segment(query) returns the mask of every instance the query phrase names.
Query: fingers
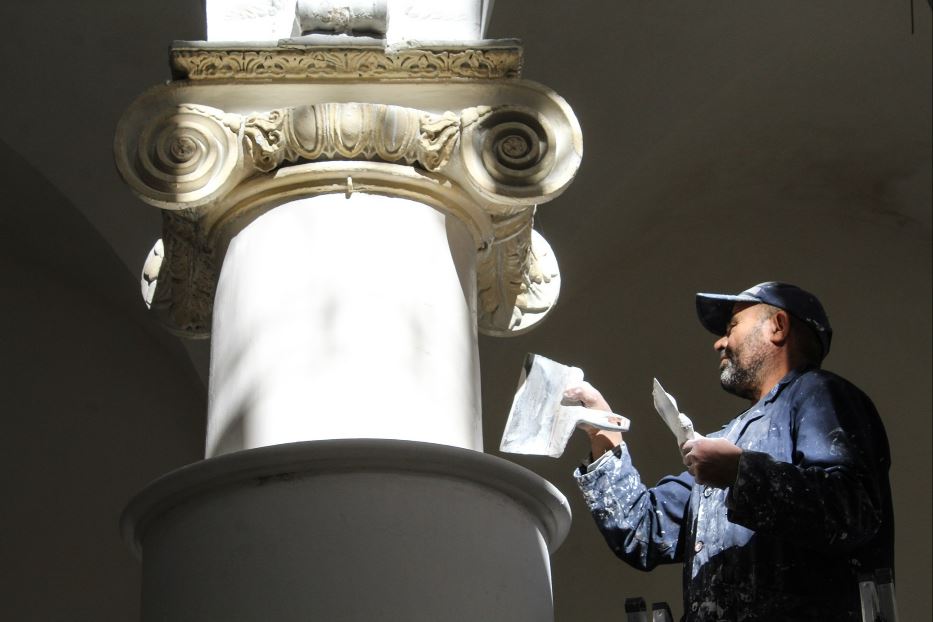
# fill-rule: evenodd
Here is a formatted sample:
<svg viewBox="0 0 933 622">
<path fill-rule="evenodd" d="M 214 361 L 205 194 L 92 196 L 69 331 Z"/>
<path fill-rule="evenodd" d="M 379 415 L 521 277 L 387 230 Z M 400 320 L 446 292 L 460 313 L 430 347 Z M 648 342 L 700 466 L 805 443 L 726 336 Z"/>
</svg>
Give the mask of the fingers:
<svg viewBox="0 0 933 622">
<path fill-rule="evenodd" d="M 687 441 L 681 448 L 683 458 L 682 460 L 688 471 L 691 475 L 695 475 L 693 468 L 696 461 L 694 454 L 692 453 L 693 441 Z"/>
<path fill-rule="evenodd" d="M 698 440 L 687 440 L 681 447 L 681 452 L 683 457 L 682 461 L 690 475 L 696 479 L 698 476 L 696 467 L 698 462 Z"/>
<path fill-rule="evenodd" d="M 683 462 L 689 472 L 695 479 L 697 483 L 718 488 L 727 488 L 734 482 L 737 476 L 742 449 L 727 439 L 721 438 L 700 438 L 685 442 L 682 447 Z"/>
<path fill-rule="evenodd" d="M 584 381 L 567 388 L 564 392 L 564 399 L 581 402 L 585 407 L 607 411 L 611 411 L 610 407 L 599 391 L 587 382 Z"/>
<path fill-rule="evenodd" d="M 697 443 L 697 440 L 687 440 L 681 447 L 681 452 L 684 457 L 694 448 Z"/>
</svg>

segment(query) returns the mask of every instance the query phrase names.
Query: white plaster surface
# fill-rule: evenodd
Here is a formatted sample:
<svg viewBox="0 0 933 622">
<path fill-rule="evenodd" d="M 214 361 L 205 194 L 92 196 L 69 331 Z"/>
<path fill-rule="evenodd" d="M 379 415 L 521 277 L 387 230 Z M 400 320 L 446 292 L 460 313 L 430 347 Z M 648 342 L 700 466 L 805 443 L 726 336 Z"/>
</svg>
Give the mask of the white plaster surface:
<svg viewBox="0 0 933 622">
<path fill-rule="evenodd" d="M 212 456 L 242 449 L 295 441 L 360 437 L 428 441 L 482 451 L 481 413 L 476 333 L 475 246 L 462 223 L 422 204 L 405 199 L 355 193 L 349 199 L 336 194 L 298 200 L 269 211 L 241 231 L 229 245 L 215 294 L 206 456 Z"/>
<path fill-rule="evenodd" d="M 375 440 L 346 440 L 291 444 L 228 455 L 194 464 L 161 478 L 133 500 L 123 518 L 124 534 L 143 559 L 143 622 L 259 621 L 542 622 L 554 620 L 549 554 L 560 546 L 572 522 L 566 499 L 544 479 L 508 461 L 480 453 L 430 444 Z"/>
<path fill-rule="evenodd" d="M 331 10 L 342 11 L 361 24 L 360 16 L 367 12 L 378 14 L 388 10 L 388 22 L 386 40 L 389 45 L 402 45 L 410 41 L 474 41 L 482 38 L 484 20 L 488 15 L 492 2 L 480 0 L 389 0 L 382 2 L 364 2 L 360 0 L 345 2 L 303 0 L 299 11 L 297 0 L 206 0 L 207 41 L 272 41 L 301 35 L 295 15 L 300 11 L 310 23 L 322 23 L 317 18 Z M 384 22 L 380 19 L 372 22 L 378 32 Z"/>
<path fill-rule="evenodd" d="M 387 0 L 297 0 L 296 11 L 299 25 L 302 32 L 329 32 L 340 33 L 349 32 L 365 34 L 370 33 L 385 33 L 387 18 Z"/>
<path fill-rule="evenodd" d="M 389 0 L 389 21 L 386 39 L 390 46 L 401 45 L 409 41 L 473 41 L 483 38 L 482 18 L 483 4 L 482 0 L 445 0 L 441 2 L 434 0 Z"/>
<path fill-rule="evenodd" d="M 272 41 L 297 35 L 296 21 L 295 0 L 205 0 L 208 41 Z"/>
</svg>

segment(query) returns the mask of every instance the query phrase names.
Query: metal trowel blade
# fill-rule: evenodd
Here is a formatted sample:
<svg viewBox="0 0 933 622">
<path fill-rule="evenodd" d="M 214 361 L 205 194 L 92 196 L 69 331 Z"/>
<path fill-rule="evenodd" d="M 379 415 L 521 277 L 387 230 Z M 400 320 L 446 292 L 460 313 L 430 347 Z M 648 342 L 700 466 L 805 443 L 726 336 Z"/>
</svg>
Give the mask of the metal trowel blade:
<svg viewBox="0 0 933 622">
<path fill-rule="evenodd" d="M 566 405 L 562 403 L 565 388 L 583 381 L 583 372 L 579 368 L 563 365 L 540 355 L 529 354 L 526 358 L 500 445 L 500 451 L 509 453 L 543 455 L 557 458 L 561 456 L 578 423 L 582 421 L 601 429 L 623 431 L 628 430 L 629 420 L 612 413 L 587 409 L 578 405 Z M 611 422 L 608 417 L 617 417 L 622 423 Z"/>
</svg>

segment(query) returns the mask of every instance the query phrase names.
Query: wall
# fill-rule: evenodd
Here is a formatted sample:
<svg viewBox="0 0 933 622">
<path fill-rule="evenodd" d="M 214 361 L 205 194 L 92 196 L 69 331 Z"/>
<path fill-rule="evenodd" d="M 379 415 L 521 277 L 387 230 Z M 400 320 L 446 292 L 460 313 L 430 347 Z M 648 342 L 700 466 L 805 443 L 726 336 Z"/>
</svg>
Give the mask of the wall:
<svg viewBox="0 0 933 622">
<path fill-rule="evenodd" d="M 4 328 L 0 348 L 0 393 L 3 397 L 0 484 L 7 497 L 0 512 L 0 556 L 4 561 L 0 583 L 0 617 L 7 620 L 126 620 L 138 617 L 139 565 L 119 537 L 118 520 L 126 501 L 151 479 L 202 456 L 205 390 L 181 346 L 153 325 L 145 315 L 138 283 L 99 235 L 47 181 L 0 142 L 4 202 L 0 214 L 0 322 Z"/>
<path fill-rule="evenodd" d="M 908 8 L 867 2 L 718 4 L 633 3 L 613 12 L 598 12 L 596 3 L 550 5 L 549 21 L 583 24 L 599 15 L 599 34 L 583 26 L 552 33 L 526 17 L 530 4 L 497 3 L 492 35 L 509 33 L 526 39 L 526 77 L 546 82 L 565 96 L 582 121 L 585 149 L 581 173 L 565 195 L 540 209 L 538 225 L 554 249 L 561 268 L 563 288 L 557 310 L 538 331 L 513 342 L 485 340 L 481 343 L 486 447 L 495 448 L 526 350 L 580 366 L 616 409 L 634 422 L 628 438 L 637 468 L 648 483 L 682 468 L 674 442 L 650 406 L 651 378 L 657 375 L 701 431 L 715 430 L 747 406 L 720 390 L 713 338 L 696 321 L 693 296 L 696 291 L 736 292 L 764 280 L 790 280 L 819 294 L 837 331 L 826 367 L 854 381 L 874 399 L 886 425 L 893 453 L 892 482 L 896 516 L 897 587 L 902 620 L 926 619 L 931 609 L 930 525 L 931 351 L 931 58 L 929 6 L 916 2 L 917 32 L 911 36 Z M 568 472 L 588 448 L 579 437 L 561 460 L 513 458 L 556 483 L 573 503 L 574 522 L 569 539 L 553 559 L 557 620 L 598 620 L 608 606 L 620 610 L 625 597 L 639 595 L 680 605 L 680 568 L 670 566 L 645 575 L 615 559 L 593 525 Z M 558 35 L 562 54 L 551 51 Z"/>
</svg>

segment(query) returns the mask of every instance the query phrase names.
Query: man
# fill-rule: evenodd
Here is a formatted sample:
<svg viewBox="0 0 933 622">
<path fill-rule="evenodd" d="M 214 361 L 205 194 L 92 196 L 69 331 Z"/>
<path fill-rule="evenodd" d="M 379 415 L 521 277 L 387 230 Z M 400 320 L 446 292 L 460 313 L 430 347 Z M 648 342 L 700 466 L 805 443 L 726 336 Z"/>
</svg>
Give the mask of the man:
<svg viewBox="0 0 933 622">
<path fill-rule="evenodd" d="M 850 382 L 819 367 L 830 348 L 832 330 L 822 306 L 814 296 L 792 285 L 767 281 L 737 295 L 697 294 L 696 303 L 701 324 L 720 338 L 713 345 L 720 355 L 720 381 L 725 390 L 753 402 L 751 407 L 716 433 L 684 443 L 682 450 L 687 472 L 664 478 L 651 489 L 641 482 L 620 434 L 590 429 L 591 463 L 574 474 L 598 526 L 612 550 L 633 567 L 647 571 L 663 563 L 683 562 L 684 608 L 686 621 L 860 621 L 857 575 L 880 568 L 893 568 L 893 518 L 888 477 L 890 458 L 885 430 L 870 399 Z M 598 391 L 585 383 L 567 390 L 565 396 L 597 409 L 611 410 Z"/>
</svg>

